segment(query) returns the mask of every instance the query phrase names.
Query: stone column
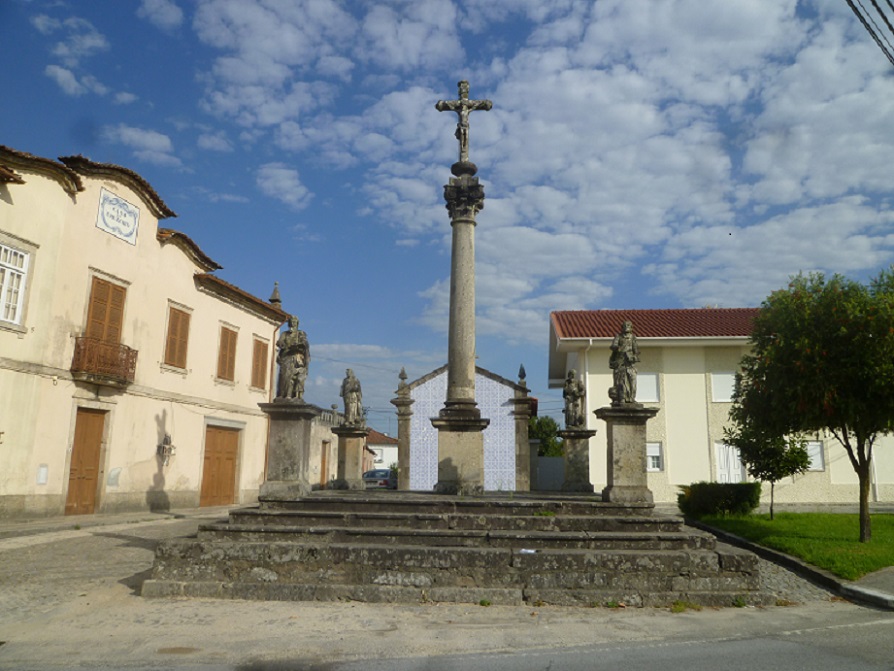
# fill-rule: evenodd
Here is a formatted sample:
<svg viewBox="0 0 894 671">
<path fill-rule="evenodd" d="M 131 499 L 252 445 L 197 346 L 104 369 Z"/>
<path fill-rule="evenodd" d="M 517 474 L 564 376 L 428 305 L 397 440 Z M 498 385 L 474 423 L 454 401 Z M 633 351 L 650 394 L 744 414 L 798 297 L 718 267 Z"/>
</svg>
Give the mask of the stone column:
<svg viewBox="0 0 894 671">
<path fill-rule="evenodd" d="M 365 488 L 362 478 L 363 468 L 363 455 L 366 439 L 369 433 L 369 429 L 364 427 L 354 427 L 343 426 L 333 428 L 332 432 L 338 437 L 338 455 L 336 480 L 333 484 L 333 489 L 349 489 L 356 490 Z"/>
<path fill-rule="evenodd" d="M 410 423 L 413 412 L 411 406 L 415 402 L 410 396 L 409 386 L 406 382 L 407 375 L 403 367 L 399 376 L 400 382 L 396 392 L 397 396 L 389 402 L 397 407 L 398 423 L 398 490 L 406 491 L 410 489 Z"/>
<path fill-rule="evenodd" d="M 596 434 L 596 430 L 582 429 L 566 429 L 557 433 L 563 440 L 565 475 L 562 491 L 569 492 L 583 492 L 590 493 L 594 492 L 594 486 L 590 480 L 590 460 L 589 439 Z"/>
<path fill-rule="evenodd" d="M 635 403 L 601 408 L 593 412 L 598 417 L 607 423 L 607 485 L 603 492 L 603 501 L 608 502 L 631 503 L 653 503 L 653 496 L 647 485 L 646 454 L 646 423 L 658 413 L 658 408 L 647 408 Z"/>
<path fill-rule="evenodd" d="M 322 412 L 319 408 L 293 400 L 281 399 L 271 403 L 260 403 L 259 408 L 268 415 L 270 425 L 268 442 L 266 479 L 260 488 L 260 498 L 271 500 L 287 500 L 309 494 L 311 490 L 311 484 L 309 478 L 312 422 Z"/>
<path fill-rule="evenodd" d="M 451 167 L 454 176 L 445 187 L 445 196 L 453 230 L 452 241 L 450 305 L 448 340 L 448 364 L 447 397 L 444 406 L 432 423 L 438 430 L 438 456 L 439 462 L 437 492 L 478 494 L 483 491 L 484 478 L 483 431 L 490 421 L 481 417 L 475 398 L 475 271 L 474 242 L 475 216 L 484 206 L 484 189 L 475 175 L 477 168 L 473 163 L 460 161 Z"/>
</svg>

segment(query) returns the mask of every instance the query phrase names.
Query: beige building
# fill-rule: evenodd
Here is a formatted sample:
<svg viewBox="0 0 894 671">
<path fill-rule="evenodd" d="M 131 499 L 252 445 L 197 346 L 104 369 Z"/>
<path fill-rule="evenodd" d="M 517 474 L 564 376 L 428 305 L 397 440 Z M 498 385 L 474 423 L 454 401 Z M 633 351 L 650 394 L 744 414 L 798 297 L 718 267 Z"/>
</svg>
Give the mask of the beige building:
<svg viewBox="0 0 894 671">
<path fill-rule="evenodd" d="M 723 442 L 723 429 L 727 425 L 735 374 L 742 356 L 748 351 L 748 337 L 756 309 L 683 309 L 679 310 L 613 310 L 552 312 L 550 323 L 549 387 L 562 388 L 568 372 L 572 370 L 586 382 L 588 428 L 598 430 L 590 442 L 590 474 L 598 492 L 606 484 L 606 435 L 604 423 L 597 420 L 592 411 L 610 404 L 608 390 L 612 385 L 612 372 L 608 366 L 611 342 L 625 320 L 632 321 L 641 352 L 641 361 L 638 365 L 637 401 L 660 410 L 647 426 L 648 483 L 657 502 L 675 502 L 680 486 L 699 481 L 737 482 L 748 478 L 735 450 Z M 857 503 L 859 483 L 845 451 L 832 436 L 818 435 L 807 445 L 812 459 L 809 472 L 776 484 L 776 501 L 792 503 Z M 882 437 L 875 448 L 871 501 L 894 501 L 894 437 Z M 764 498 L 769 501 L 769 487 L 764 487 Z"/>
<path fill-rule="evenodd" d="M 244 503 L 254 500 L 264 477 L 267 419 L 257 404 L 271 399 L 276 335 L 287 316 L 277 304 L 262 301 L 214 275 L 219 268 L 188 236 L 158 224 L 175 215 L 142 177 L 124 168 L 72 156 L 53 161 L 0 146 L 0 515 L 72 514 Z M 331 444 L 331 433 L 323 421 L 314 434 L 323 451 Z M 316 477 L 325 483 L 331 476 L 317 459 Z"/>
</svg>

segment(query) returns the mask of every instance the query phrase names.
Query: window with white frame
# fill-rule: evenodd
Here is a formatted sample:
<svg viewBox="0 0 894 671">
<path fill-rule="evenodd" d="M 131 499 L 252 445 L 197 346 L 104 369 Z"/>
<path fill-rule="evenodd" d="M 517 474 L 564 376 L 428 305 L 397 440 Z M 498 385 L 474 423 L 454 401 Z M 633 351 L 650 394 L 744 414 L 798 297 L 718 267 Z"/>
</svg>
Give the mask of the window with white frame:
<svg viewBox="0 0 894 671">
<path fill-rule="evenodd" d="M 711 375 L 712 398 L 713 402 L 731 402 L 735 385 L 735 373 L 731 372 L 718 372 Z"/>
<path fill-rule="evenodd" d="M 825 471 L 823 444 L 821 441 L 808 441 L 805 446 L 809 457 L 808 471 Z"/>
<path fill-rule="evenodd" d="M 660 402 L 659 378 L 658 373 L 644 372 L 640 372 L 637 376 L 637 387 L 636 398 L 637 402 L 646 403 L 656 403 Z"/>
<path fill-rule="evenodd" d="M 646 442 L 646 468 L 647 472 L 660 472 L 664 470 L 664 465 L 662 445 L 660 442 Z"/>
<path fill-rule="evenodd" d="M 24 306 L 24 301 L 29 258 L 28 253 L 0 243 L 0 320 L 17 325 L 21 325 Z"/>
</svg>

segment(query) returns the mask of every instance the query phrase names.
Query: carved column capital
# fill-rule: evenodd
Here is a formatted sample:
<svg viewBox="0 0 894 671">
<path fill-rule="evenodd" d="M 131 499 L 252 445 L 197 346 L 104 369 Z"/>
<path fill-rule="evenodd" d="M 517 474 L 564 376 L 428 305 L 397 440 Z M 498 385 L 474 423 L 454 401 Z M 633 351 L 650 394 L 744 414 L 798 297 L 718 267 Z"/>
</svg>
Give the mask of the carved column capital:
<svg viewBox="0 0 894 671">
<path fill-rule="evenodd" d="M 453 177 L 444 188 L 444 195 L 446 202 L 446 207 L 452 220 L 461 218 L 474 219 L 477 213 L 484 208 L 484 187 L 479 182 L 478 178 L 467 174 L 457 177 Z"/>
</svg>

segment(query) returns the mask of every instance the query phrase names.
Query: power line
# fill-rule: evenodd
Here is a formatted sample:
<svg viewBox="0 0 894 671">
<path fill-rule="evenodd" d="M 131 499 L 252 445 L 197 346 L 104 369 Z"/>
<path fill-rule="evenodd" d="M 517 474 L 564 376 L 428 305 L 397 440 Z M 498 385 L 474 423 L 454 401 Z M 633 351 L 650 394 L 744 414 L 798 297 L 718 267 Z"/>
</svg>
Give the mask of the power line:
<svg viewBox="0 0 894 671">
<path fill-rule="evenodd" d="M 882 31 L 878 25 L 860 1 L 861 0 L 855 0 L 860 6 L 859 10 L 853 0 L 846 0 L 848 5 L 860 20 L 864 27 L 891 63 L 894 66 L 894 55 L 885 45 L 882 40 L 890 46 L 888 38 L 883 33 L 881 39 L 870 24 L 870 20 L 882 34 Z M 890 30 L 894 33 L 894 28 L 891 28 L 891 24 L 887 17 L 878 4 L 876 0 L 871 0 L 873 5 L 881 16 L 886 25 L 888 25 Z M 894 10 L 890 0 L 887 0 L 887 4 Z M 860 9 L 867 14 L 861 13 Z"/>
</svg>

